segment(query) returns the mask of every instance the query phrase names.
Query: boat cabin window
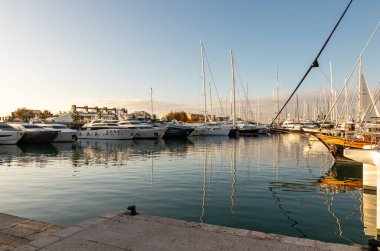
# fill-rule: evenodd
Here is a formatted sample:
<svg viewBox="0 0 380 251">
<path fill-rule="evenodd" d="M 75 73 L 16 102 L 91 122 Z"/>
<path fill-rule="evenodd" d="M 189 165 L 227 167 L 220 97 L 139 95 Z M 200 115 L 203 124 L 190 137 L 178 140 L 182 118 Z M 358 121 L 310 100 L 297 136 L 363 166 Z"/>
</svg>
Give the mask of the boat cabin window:
<svg viewBox="0 0 380 251">
<path fill-rule="evenodd" d="M 42 128 L 38 126 L 33 124 L 24 124 L 22 125 L 21 126 L 28 129 L 33 128 Z"/>
<path fill-rule="evenodd" d="M 61 126 L 55 125 L 51 127 L 54 129 L 65 129 L 68 127 L 65 126 Z"/>
</svg>

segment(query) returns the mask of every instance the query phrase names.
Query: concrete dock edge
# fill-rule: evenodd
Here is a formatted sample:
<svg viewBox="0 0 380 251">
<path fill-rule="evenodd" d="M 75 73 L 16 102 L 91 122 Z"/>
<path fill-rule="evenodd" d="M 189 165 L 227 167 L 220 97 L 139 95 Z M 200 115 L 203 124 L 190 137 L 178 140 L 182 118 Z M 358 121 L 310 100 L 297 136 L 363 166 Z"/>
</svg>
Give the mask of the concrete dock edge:
<svg viewBox="0 0 380 251">
<path fill-rule="evenodd" d="M 342 250 L 346 251 L 363 250 L 359 247 L 333 243 L 329 243 L 313 240 L 247 230 L 186 221 L 148 215 L 142 215 L 132 216 L 120 211 L 114 211 L 100 216 L 43 236 L 21 246 L 13 250 L 26 250 L 30 251 L 39 250 L 149 250 Z"/>
</svg>

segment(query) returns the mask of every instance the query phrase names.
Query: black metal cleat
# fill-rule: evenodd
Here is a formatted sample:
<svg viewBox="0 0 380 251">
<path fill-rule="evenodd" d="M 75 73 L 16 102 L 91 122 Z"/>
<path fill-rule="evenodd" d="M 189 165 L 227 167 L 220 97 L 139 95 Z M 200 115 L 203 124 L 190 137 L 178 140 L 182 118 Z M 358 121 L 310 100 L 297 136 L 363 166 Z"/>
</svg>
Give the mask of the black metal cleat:
<svg viewBox="0 0 380 251">
<path fill-rule="evenodd" d="M 380 246 L 380 241 L 373 238 L 371 238 L 368 240 L 369 250 L 370 251 L 377 251 Z"/>
<path fill-rule="evenodd" d="M 136 206 L 134 205 L 130 206 L 128 206 L 127 209 L 128 210 L 130 211 L 130 215 L 134 216 L 138 214 L 136 210 Z"/>
</svg>

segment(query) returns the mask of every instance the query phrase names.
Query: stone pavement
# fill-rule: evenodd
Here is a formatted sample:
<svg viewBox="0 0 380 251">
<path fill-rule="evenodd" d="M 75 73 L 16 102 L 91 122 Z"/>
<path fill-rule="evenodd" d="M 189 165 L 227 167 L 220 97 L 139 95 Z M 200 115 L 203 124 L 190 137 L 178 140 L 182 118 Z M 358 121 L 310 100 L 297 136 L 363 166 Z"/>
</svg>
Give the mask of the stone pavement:
<svg viewBox="0 0 380 251">
<path fill-rule="evenodd" d="M 33 240 L 43 236 L 49 235 L 50 233 L 55 232 L 62 229 L 61 227 L 37 221 L 19 217 L 0 213 L 0 250 L 10 250 L 28 243 Z"/>
<path fill-rule="evenodd" d="M 279 235 L 225 227 L 206 224 L 194 223 L 160 217 L 144 215 L 131 216 L 121 212 L 115 212 L 92 219 L 83 222 L 47 235 L 45 235 L 15 249 L 32 251 L 37 250 L 146 250 L 244 250 L 300 250 L 304 251 L 315 250 L 343 250 L 345 251 L 362 250 L 358 247 L 328 243 L 313 240 L 290 237 Z"/>
</svg>

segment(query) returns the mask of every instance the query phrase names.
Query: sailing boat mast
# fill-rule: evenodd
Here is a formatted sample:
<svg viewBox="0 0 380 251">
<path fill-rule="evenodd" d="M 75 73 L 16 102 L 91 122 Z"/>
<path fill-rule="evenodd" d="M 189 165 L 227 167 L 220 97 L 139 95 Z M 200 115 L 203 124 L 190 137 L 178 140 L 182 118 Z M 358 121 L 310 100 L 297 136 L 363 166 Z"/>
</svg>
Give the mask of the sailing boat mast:
<svg viewBox="0 0 380 251">
<path fill-rule="evenodd" d="M 250 105 L 249 102 L 248 82 L 247 81 L 246 88 L 247 97 L 246 100 L 246 109 L 245 107 L 246 112 L 246 116 L 245 116 L 247 121 L 249 121 L 249 113 L 248 109 Z"/>
<path fill-rule="evenodd" d="M 330 60 L 330 87 L 331 91 L 330 100 L 330 107 L 332 107 L 334 103 L 335 99 L 334 101 L 334 92 L 333 81 L 332 64 Z M 330 118 L 333 123 L 337 122 L 336 121 L 336 112 L 334 108 L 331 113 L 331 118 Z"/>
<path fill-rule="evenodd" d="M 201 57 L 202 73 L 202 77 L 204 93 L 204 120 L 205 124 L 207 121 L 207 115 L 206 108 L 207 110 L 206 98 L 207 100 L 206 93 L 206 85 L 205 78 L 204 61 L 204 50 L 202 41 L 200 41 L 201 53 Z"/>
<path fill-rule="evenodd" d="M 153 100 L 152 95 L 153 91 L 151 86 L 151 112 L 152 116 L 151 114 L 152 120 L 154 118 L 153 111 Z"/>
<path fill-rule="evenodd" d="M 258 95 L 257 108 L 257 121 L 256 121 L 258 125 L 260 118 L 260 98 Z"/>
<path fill-rule="evenodd" d="M 298 99 L 298 95 L 296 93 L 296 112 L 297 122 L 299 123 L 300 122 L 299 115 Z"/>
<path fill-rule="evenodd" d="M 236 89 L 235 82 L 234 64 L 234 60 L 232 50 L 230 50 L 230 59 L 231 63 L 232 77 L 232 82 L 233 104 L 232 114 L 233 120 L 233 128 L 236 128 L 236 116 L 235 95 L 235 87 Z"/>
<path fill-rule="evenodd" d="M 276 115 L 279 114 L 279 109 L 280 111 L 279 104 L 279 76 L 278 67 L 276 67 L 276 79 L 275 96 L 275 110 L 276 108 L 275 113 Z"/>
<path fill-rule="evenodd" d="M 209 81 L 209 89 L 210 105 L 210 120 L 213 120 L 213 114 L 214 116 L 213 109 L 213 105 L 212 96 L 211 81 Z"/>
</svg>

